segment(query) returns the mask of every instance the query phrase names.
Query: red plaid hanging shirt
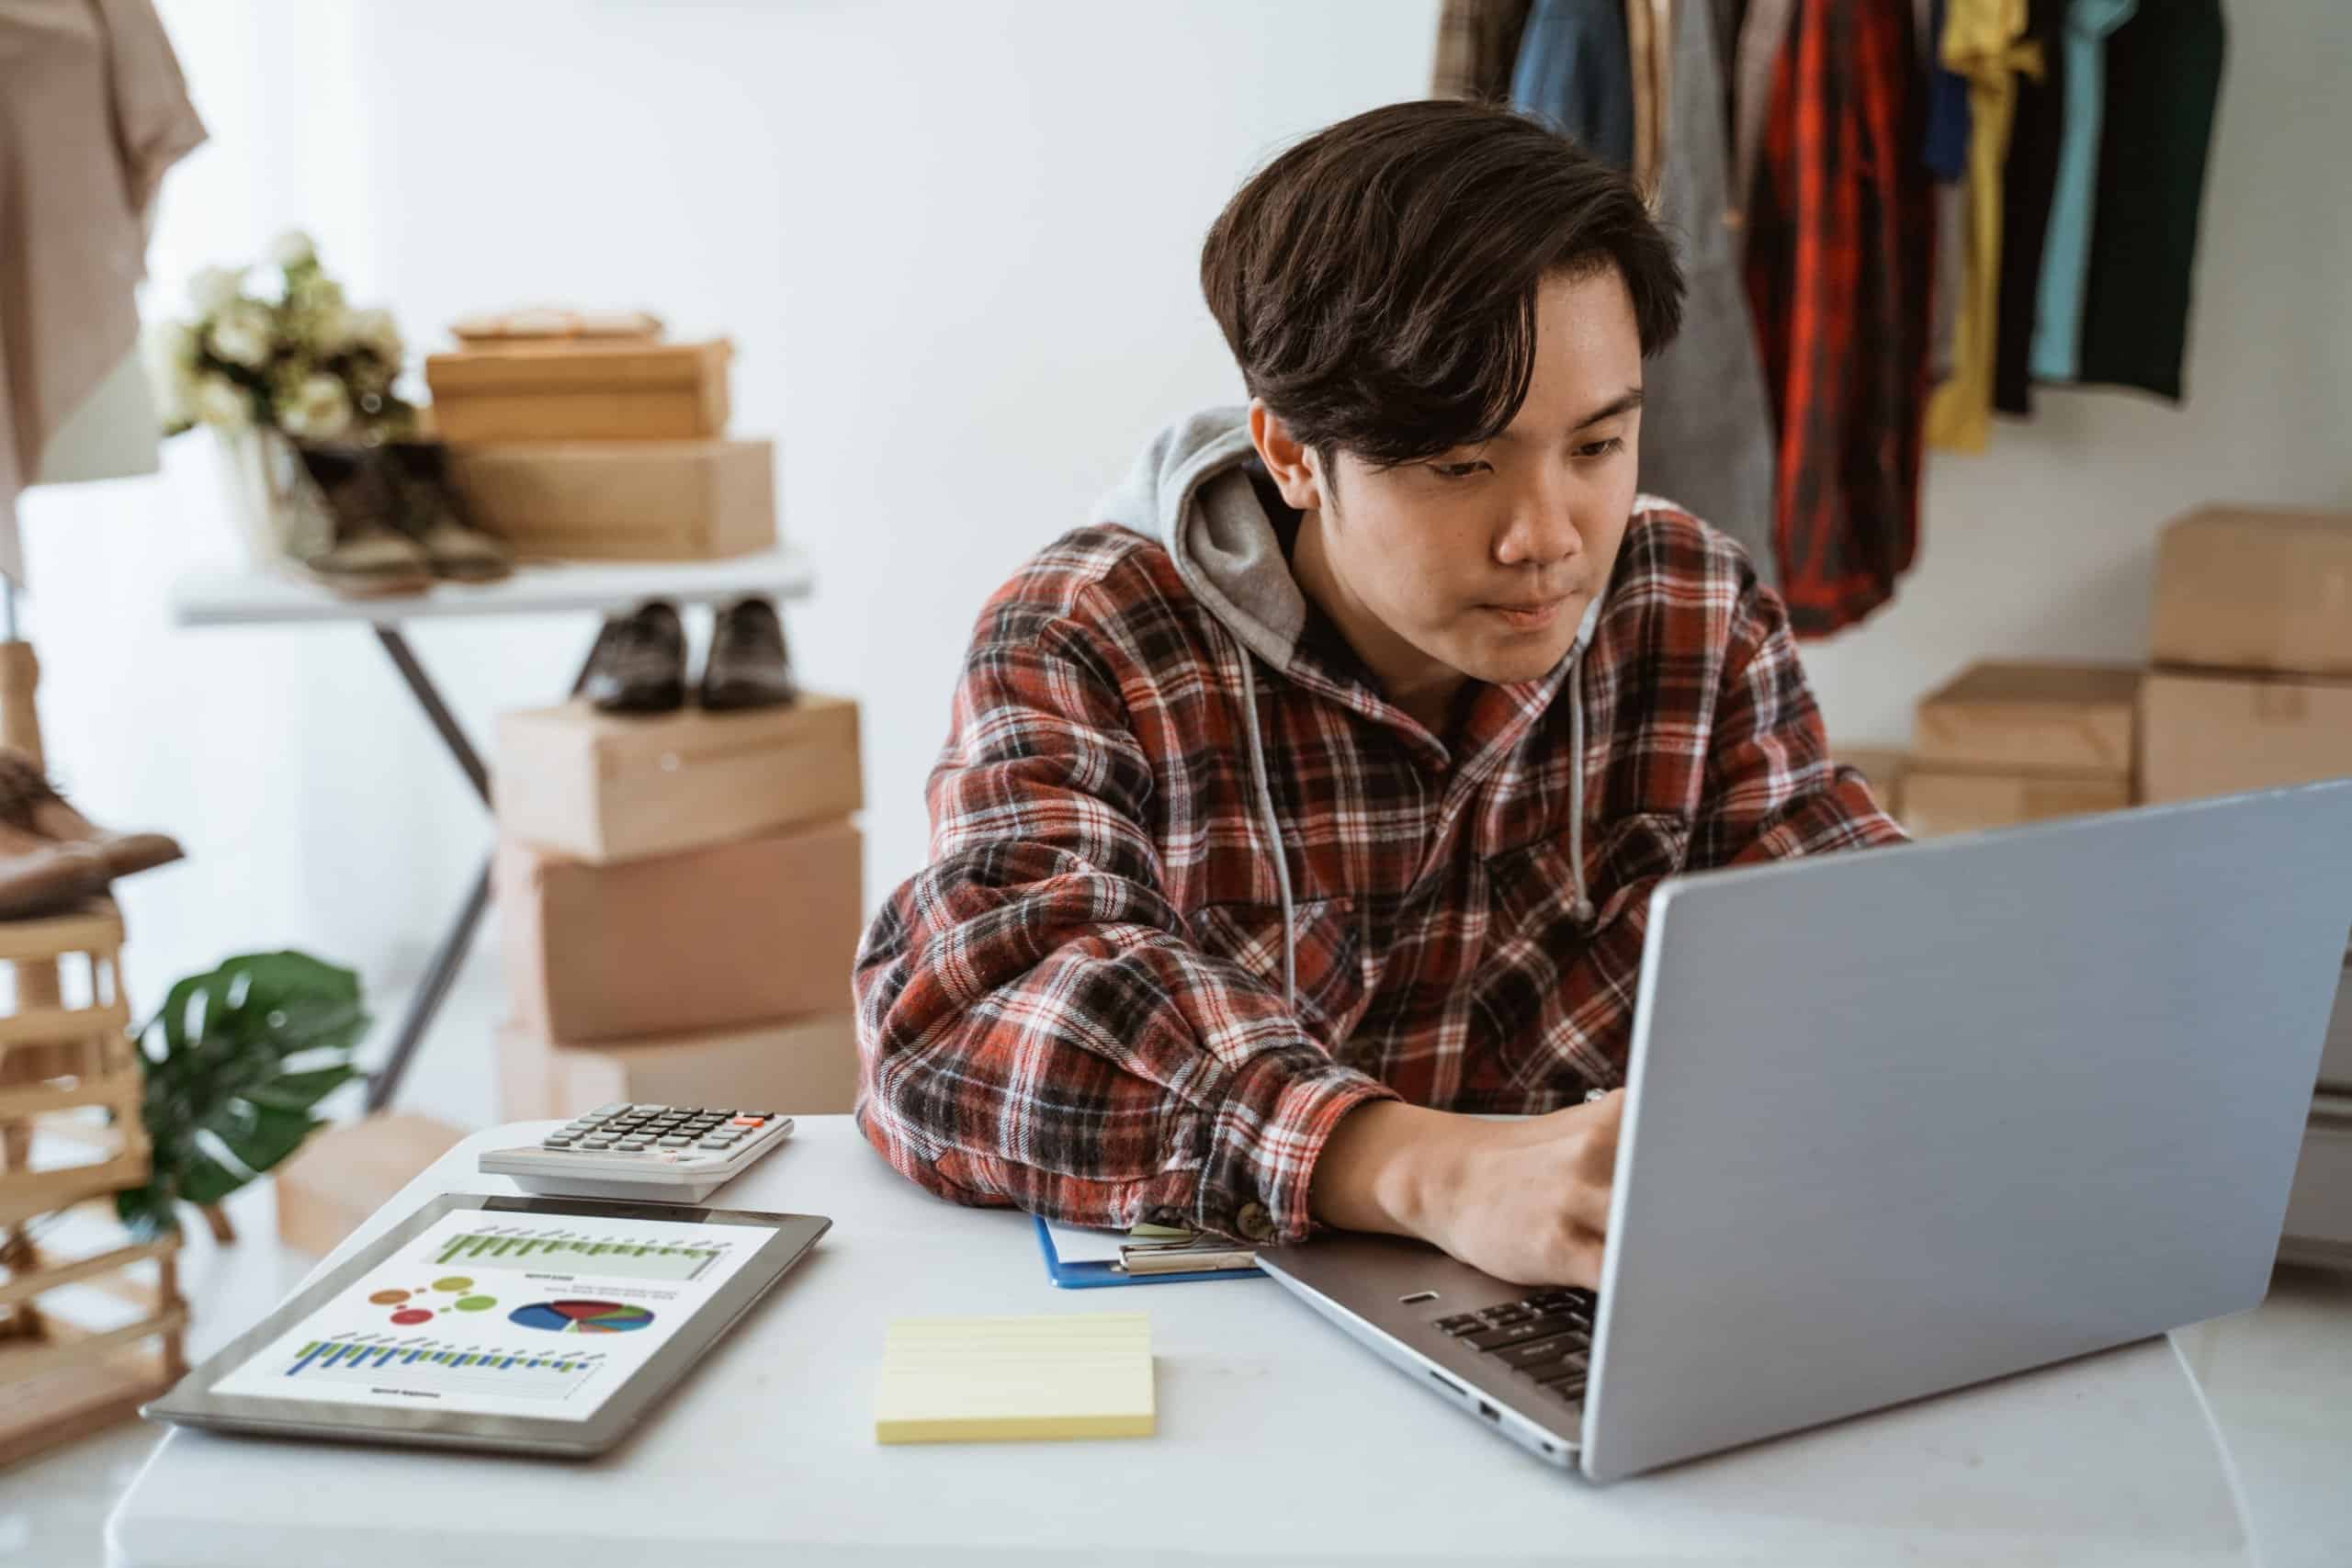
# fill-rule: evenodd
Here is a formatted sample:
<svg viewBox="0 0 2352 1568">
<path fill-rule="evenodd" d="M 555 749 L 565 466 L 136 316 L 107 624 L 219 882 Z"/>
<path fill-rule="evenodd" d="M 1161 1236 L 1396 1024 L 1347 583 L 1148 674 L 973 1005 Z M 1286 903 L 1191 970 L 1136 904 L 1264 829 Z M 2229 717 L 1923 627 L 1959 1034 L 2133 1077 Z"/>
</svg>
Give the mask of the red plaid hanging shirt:
<svg viewBox="0 0 2352 1568">
<path fill-rule="evenodd" d="M 1235 609 L 1280 561 L 1238 589 L 1174 529 L 1191 571 L 1159 541 L 1115 525 L 1080 529 L 1039 553 L 988 602 L 965 660 L 949 739 L 931 778 L 932 863 L 889 897 L 865 936 L 856 965 L 864 1134 L 899 1170 L 936 1194 L 965 1203 L 1010 1204 L 1067 1223 L 1124 1228 L 1147 1218 L 1260 1241 L 1303 1236 L 1316 1156 L 1348 1110 L 1380 1096 L 1464 1112 L 1544 1112 L 1623 1080 L 1650 890 L 1676 872 L 1900 840 L 1857 773 L 1832 764 L 1781 603 L 1735 544 L 1668 504 L 1643 499 L 1580 651 L 1541 682 L 1483 688 L 1450 747 L 1388 703 L 1327 622 L 1283 634 Z M 1571 770 L 1583 768 L 1586 908 L 1570 868 Z M 1244 692 L 1253 694 L 1278 838 L 1270 832 L 1252 767 Z M 1287 1003 L 1279 855 L 1290 872 L 1295 1004 Z M 1585 705 L 1585 755 L 1572 752 L 1570 703 Z M 1227 486 L 1220 506 L 1249 513 L 1248 491 Z"/>
</svg>

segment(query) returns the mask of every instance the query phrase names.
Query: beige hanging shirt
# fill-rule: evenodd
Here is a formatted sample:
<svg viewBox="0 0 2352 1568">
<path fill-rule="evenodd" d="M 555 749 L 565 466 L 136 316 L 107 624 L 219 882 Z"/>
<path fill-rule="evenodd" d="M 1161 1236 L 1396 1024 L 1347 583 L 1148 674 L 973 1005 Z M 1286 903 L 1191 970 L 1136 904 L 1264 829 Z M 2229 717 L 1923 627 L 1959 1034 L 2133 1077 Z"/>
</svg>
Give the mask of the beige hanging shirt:
<svg viewBox="0 0 2352 1568">
<path fill-rule="evenodd" d="M 0 0 L 0 573 L 21 584 L 24 568 L 14 513 L 17 494 L 41 478 L 38 468 L 51 436 L 135 351 L 140 329 L 134 290 L 143 276 L 147 216 L 164 173 L 207 135 L 187 95 L 184 77 L 151 0 Z"/>
</svg>

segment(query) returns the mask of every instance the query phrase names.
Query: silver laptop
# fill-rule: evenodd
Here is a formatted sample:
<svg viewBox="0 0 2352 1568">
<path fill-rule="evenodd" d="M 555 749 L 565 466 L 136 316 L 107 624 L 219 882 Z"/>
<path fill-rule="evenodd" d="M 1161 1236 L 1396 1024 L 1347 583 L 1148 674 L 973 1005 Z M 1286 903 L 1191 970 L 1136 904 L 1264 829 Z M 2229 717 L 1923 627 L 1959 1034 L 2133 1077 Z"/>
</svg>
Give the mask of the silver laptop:
<svg viewBox="0 0 2352 1568">
<path fill-rule="evenodd" d="M 1509 1286 L 1417 1243 L 1340 1234 L 1260 1254 L 1266 1271 L 1415 1380 L 1543 1457 L 1601 1482 L 2117 1345 L 2257 1303 L 2266 1292 L 2352 917 L 2352 780 L 1889 849 L 1670 879 L 1652 899 L 1600 1294 Z"/>
</svg>

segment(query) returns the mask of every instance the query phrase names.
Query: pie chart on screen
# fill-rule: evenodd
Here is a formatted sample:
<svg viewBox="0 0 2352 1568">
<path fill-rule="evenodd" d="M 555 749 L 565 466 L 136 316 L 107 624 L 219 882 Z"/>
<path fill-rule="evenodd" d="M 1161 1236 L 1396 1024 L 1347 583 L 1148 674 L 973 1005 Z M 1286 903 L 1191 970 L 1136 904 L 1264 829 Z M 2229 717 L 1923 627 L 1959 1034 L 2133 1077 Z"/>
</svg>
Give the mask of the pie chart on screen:
<svg viewBox="0 0 2352 1568">
<path fill-rule="evenodd" d="M 548 1332 L 578 1334 L 600 1334 L 628 1332 L 648 1327 L 654 1320 L 654 1314 L 642 1306 L 592 1300 L 561 1300 L 524 1305 L 510 1313 L 509 1321 L 520 1326 Z"/>
</svg>

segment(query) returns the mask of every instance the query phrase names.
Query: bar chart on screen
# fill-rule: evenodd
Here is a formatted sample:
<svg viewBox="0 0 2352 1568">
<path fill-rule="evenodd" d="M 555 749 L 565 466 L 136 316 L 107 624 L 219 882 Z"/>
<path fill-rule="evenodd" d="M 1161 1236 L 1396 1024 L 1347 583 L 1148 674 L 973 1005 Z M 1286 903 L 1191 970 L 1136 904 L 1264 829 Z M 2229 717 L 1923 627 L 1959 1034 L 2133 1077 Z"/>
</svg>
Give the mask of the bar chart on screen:
<svg viewBox="0 0 2352 1568">
<path fill-rule="evenodd" d="M 482 1227 L 443 1238 L 433 1265 L 562 1272 L 679 1282 L 696 1281 L 729 1254 L 730 1245 L 723 1241 L 671 1241 L 650 1236 L 611 1236 L 554 1227 Z"/>
<path fill-rule="evenodd" d="M 604 1368 L 605 1357 L 597 1352 L 576 1354 L 526 1349 L 483 1348 L 415 1337 L 401 1338 L 361 1335 L 313 1339 L 301 1344 L 282 1374 L 285 1378 L 354 1383 L 433 1394 L 487 1393 L 517 1399 L 560 1401 L 573 1396 Z"/>
</svg>

